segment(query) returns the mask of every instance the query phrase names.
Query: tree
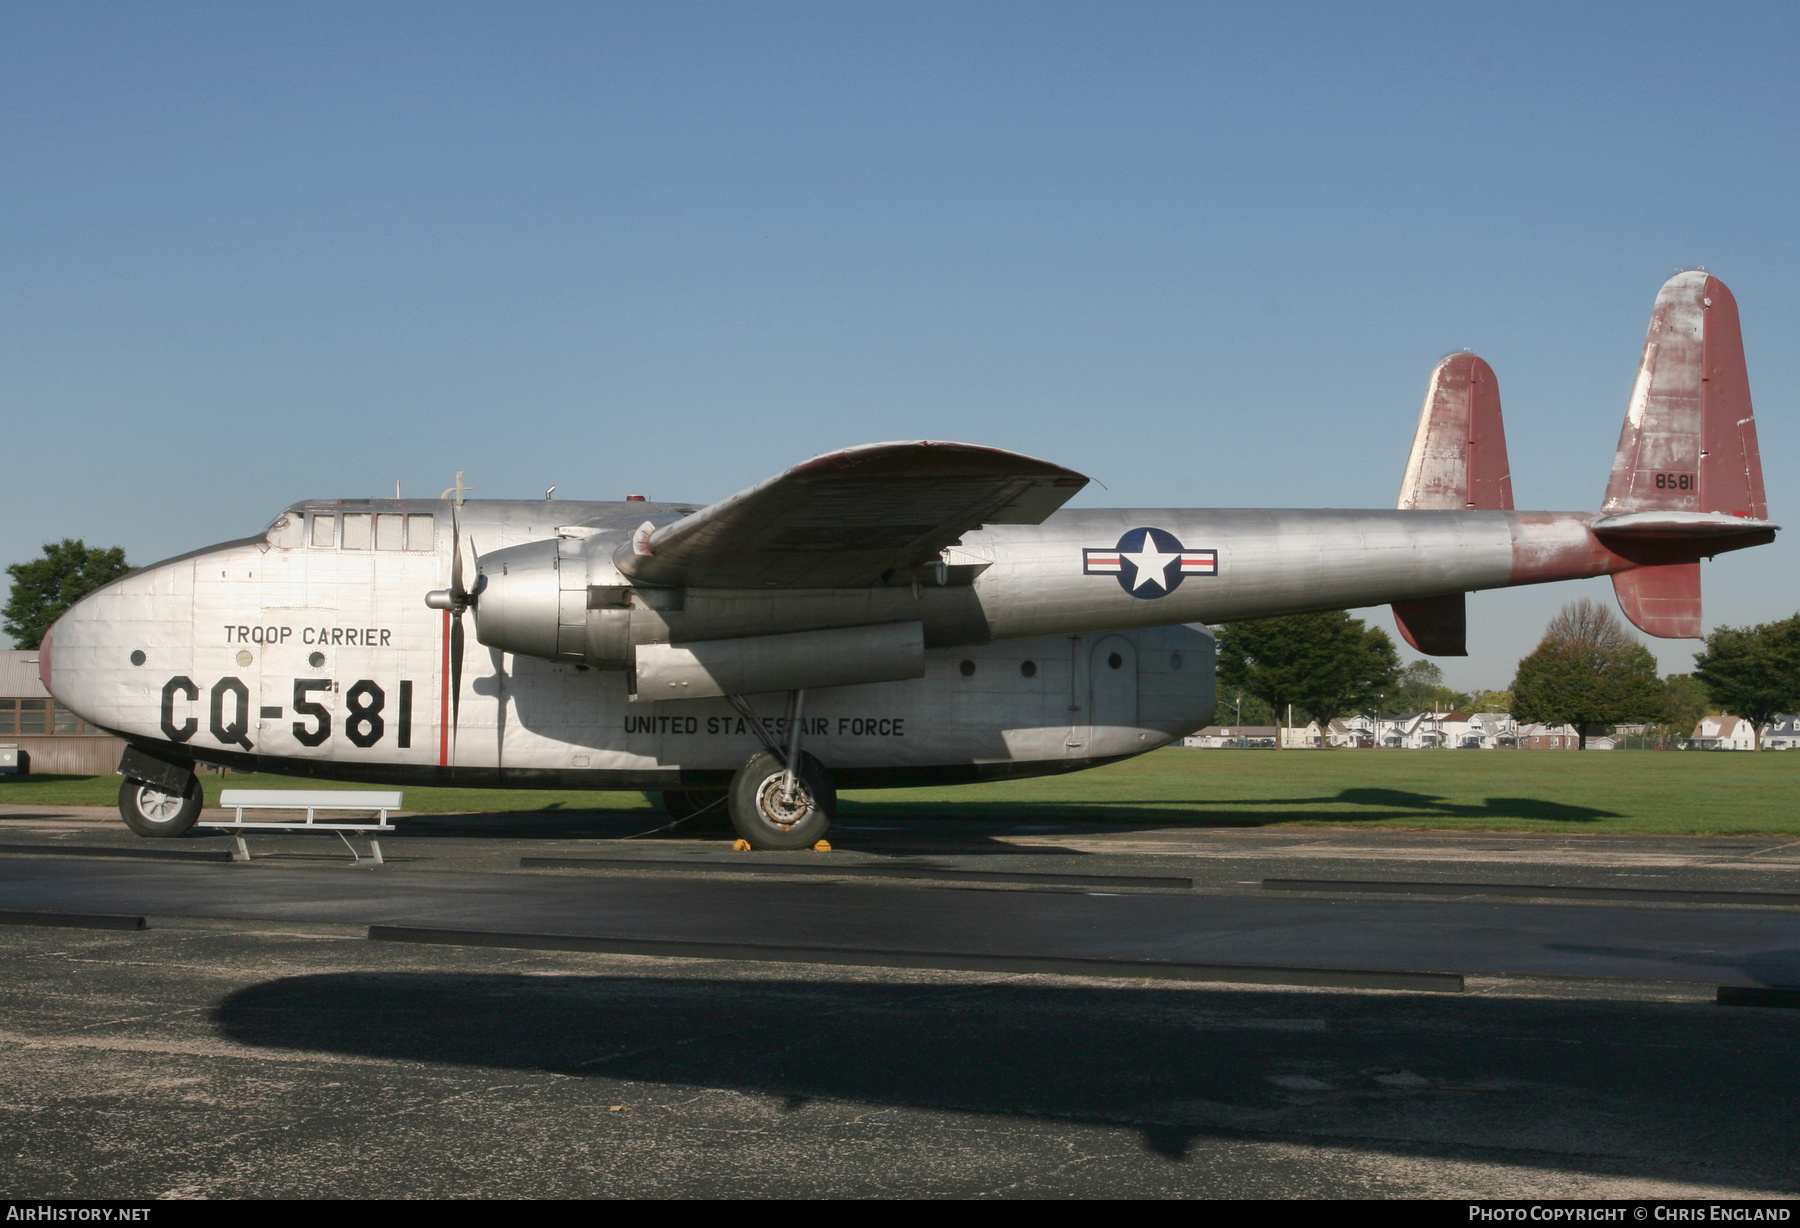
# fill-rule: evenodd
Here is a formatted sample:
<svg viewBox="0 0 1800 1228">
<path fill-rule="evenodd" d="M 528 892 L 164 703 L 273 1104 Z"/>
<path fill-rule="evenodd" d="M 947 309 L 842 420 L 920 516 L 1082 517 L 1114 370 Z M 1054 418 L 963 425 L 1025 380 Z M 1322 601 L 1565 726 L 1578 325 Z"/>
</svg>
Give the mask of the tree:
<svg viewBox="0 0 1800 1228">
<path fill-rule="evenodd" d="M 44 557 L 8 566 L 7 573 L 13 580 L 10 598 L 4 609 L 4 629 L 19 648 L 36 649 L 56 619 L 71 605 L 104 584 L 132 570 L 121 547 L 87 548 L 81 539 L 65 540 L 44 545 Z"/>
<path fill-rule="evenodd" d="M 1574 725 L 1583 750 L 1590 726 L 1656 720 L 1666 712 L 1664 685 L 1657 674 L 1655 657 L 1627 631 L 1612 610 L 1588 599 L 1567 603 L 1549 624 L 1537 650 L 1520 661 L 1512 687 L 1514 714 L 1521 721 Z"/>
<path fill-rule="evenodd" d="M 1220 687 L 1215 723 L 1251 726 L 1277 726 L 1281 723 L 1265 701 L 1239 687 Z"/>
<path fill-rule="evenodd" d="M 1510 691 L 1481 690 L 1474 693 L 1470 700 L 1470 708 L 1465 710 L 1479 712 L 1511 713 L 1514 706 L 1513 696 Z"/>
<path fill-rule="evenodd" d="M 1408 664 L 1398 672 L 1394 689 L 1388 695 L 1386 706 L 1395 712 L 1410 711 L 1446 711 L 1467 708 L 1471 701 L 1469 696 L 1445 686 L 1442 669 L 1432 661 L 1418 660 Z"/>
<path fill-rule="evenodd" d="M 1660 723 L 1664 726 L 1661 741 L 1665 743 L 1672 741 L 1679 742 L 1691 736 L 1698 722 L 1712 710 L 1713 705 L 1705 684 L 1693 675 L 1672 673 L 1664 678 L 1665 711 Z"/>
<path fill-rule="evenodd" d="M 1800 613 L 1783 621 L 1742 628 L 1719 626 L 1707 637 L 1705 649 L 1696 655 L 1695 677 L 1704 684 L 1713 701 L 1730 713 L 1749 720 L 1756 729 L 1755 745 L 1760 749 L 1761 731 L 1777 713 L 1800 707 Z"/>
<path fill-rule="evenodd" d="M 1392 641 L 1380 628 L 1369 628 L 1343 610 L 1243 621 L 1218 628 L 1218 678 L 1228 687 L 1237 688 L 1264 701 L 1279 718 L 1290 703 L 1323 727 L 1338 715 L 1371 703 L 1378 692 L 1392 686 L 1399 660 Z"/>
</svg>

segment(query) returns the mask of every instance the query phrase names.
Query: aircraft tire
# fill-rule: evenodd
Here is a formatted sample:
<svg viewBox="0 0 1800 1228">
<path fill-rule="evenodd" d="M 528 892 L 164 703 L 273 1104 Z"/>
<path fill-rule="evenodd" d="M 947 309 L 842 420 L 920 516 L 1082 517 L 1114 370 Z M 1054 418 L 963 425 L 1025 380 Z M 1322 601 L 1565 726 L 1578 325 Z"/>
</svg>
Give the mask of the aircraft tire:
<svg viewBox="0 0 1800 1228">
<path fill-rule="evenodd" d="M 183 795 L 178 798 L 155 787 L 128 778 L 122 783 L 119 796 L 120 812 L 128 828 L 141 837 L 161 838 L 178 837 L 190 830 L 198 819 L 203 803 L 203 792 L 198 777 L 190 775 Z"/>
<path fill-rule="evenodd" d="M 733 777 L 728 804 L 732 826 L 753 849 L 777 851 L 809 848 L 824 836 L 836 811 L 836 795 L 824 766 L 812 756 L 802 753 L 795 800 L 790 803 L 780 797 L 784 767 L 776 756 L 766 751 L 754 755 Z"/>
<path fill-rule="evenodd" d="M 731 830 L 731 824 L 728 812 L 728 793 L 722 790 L 692 790 L 688 791 L 664 791 L 659 795 L 663 811 L 671 819 L 684 824 L 688 830 Z"/>
</svg>

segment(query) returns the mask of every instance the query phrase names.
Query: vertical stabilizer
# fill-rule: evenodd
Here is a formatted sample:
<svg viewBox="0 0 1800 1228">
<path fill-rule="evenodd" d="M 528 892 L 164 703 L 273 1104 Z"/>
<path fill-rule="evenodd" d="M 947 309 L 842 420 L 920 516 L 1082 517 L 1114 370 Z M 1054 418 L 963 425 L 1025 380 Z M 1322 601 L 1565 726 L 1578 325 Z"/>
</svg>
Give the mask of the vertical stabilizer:
<svg viewBox="0 0 1800 1228">
<path fill-rule="evenodd" d="M 1726 514 L 1761 521 L 1768 516 L 1736 300 L 1720 279 L 1698 270 L 1678 274 L 1666 282 L 1658 294 L 1603 507 L 1608 514 L 1655 510 Z"/>
<path fill-rule="evenodd" d="M 1657 297 L 1603 507 L 1609 515 L 1639 512 L 1717 513 L 1760 521 L 1768 516 L 1736 299 L 1722 281 L 1701 270 L 1679 273 L 1665 283 Z M 1616 597 L 1629 620 L 1648 634 L 1669 638 L 1698 638 L 1703 630 L 1699 561 L 1644 566 L 1613 574 Z"/>
<path fill-rule="evenodd" d="M 1513 502 L 1497 379 L 1489 364 L 1466 351 L 1443 359 L 1432 372 L 1397 506 L 1403 510 L 1512 510 Z M 1398 630 L 1411 646 L 1427 655 L 1466 656 L 1466 595 L 1454 594 L 1397 602 L 1392 606 Z"/>
<path fill-rule="evenodd" d="M 1497 378 L 1488 363 L 1471 353 L 1458 353 L 1441 360 L 1432 374 L 1397 505 L 1400 509 L 1513 510 L 1513 501 Z"/>
</svg>

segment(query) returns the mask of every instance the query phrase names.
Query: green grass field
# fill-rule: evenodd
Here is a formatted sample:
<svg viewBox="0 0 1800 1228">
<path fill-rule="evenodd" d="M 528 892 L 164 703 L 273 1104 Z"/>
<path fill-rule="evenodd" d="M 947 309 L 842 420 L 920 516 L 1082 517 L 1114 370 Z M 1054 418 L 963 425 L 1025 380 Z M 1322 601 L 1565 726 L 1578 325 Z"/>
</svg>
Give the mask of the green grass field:
<svg viewBox="0 0 1800 1228">
<path fill-rule="evenodd" d="M 1236 751 L 1168 749 L 1094 771 L 1023 781 L 958 787 L 844 792 L 845 819 L 957 817 L 1223 827 L 1313 825 L 1638 834 L 1800 834 L 1800 753 L 1612 752 Z M 648 802 L 638 793 L 407 788 L 407 809 L 431 812 L 607 809 L 648 811 Z M 119 778 L 0 778 L 0 803 L 113 805 Z M 209 802 L 216 803 L 220 788 L 320 787 L 320 783 L 257 775 L 203 776 Z"/>
<path fill-rule="evenodd" d="M 1018 816 L 1221 827 L 1299 825 L 1646 834 L 1800 834 L 1800 754 L 1630 751 L 1596 752 L 1508 752 L 1193 750 L 1172 748 L 1087 773 L 994 785 L 847 794 L 860 802 L 858 813 Z"/>
</svg>

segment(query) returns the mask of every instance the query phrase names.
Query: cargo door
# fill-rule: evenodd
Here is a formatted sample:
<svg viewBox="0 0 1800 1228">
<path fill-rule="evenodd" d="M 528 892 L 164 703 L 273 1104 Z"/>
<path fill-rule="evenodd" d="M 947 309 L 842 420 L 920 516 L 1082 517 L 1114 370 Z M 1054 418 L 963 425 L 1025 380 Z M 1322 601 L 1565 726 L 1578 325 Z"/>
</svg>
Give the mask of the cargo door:
<svg viewBox="0 0 1800 1228">
<path fill-rule="evenodd" d="M 1101 731 L 1107 728 L 1136 728 L 1138 720 L 1137 652 L 1134 645 L 1123 636 L 1109 635 L 1101 638 L 1093 647 L 1089 663 L 1089 720 L 1097 736 L 1104 737 Z"/>
</svg>

